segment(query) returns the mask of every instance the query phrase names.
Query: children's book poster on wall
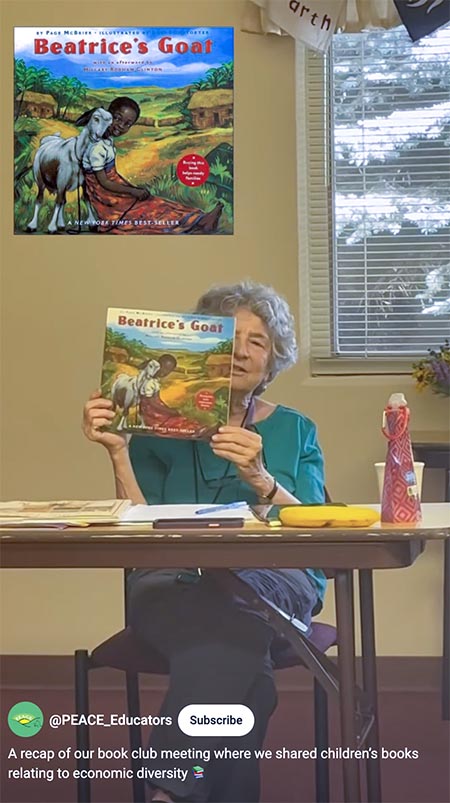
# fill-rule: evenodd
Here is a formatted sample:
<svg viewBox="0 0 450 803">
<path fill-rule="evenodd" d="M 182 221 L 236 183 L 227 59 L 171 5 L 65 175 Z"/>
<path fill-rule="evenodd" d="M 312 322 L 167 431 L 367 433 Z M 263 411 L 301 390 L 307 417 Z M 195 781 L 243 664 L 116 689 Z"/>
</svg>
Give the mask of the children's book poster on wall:
<svg viewBox="0 0 450 803">
<path fill-rule="evenodd" d="M 233 29 L 225 27 L 167 28 L 24 28 L 15 28 L 14 113 L 14 217 L 16 234 L 79 234 L 90 237 L 102 235 L 233 234 L 233 72 L 234 44 Z"/>
</svg>

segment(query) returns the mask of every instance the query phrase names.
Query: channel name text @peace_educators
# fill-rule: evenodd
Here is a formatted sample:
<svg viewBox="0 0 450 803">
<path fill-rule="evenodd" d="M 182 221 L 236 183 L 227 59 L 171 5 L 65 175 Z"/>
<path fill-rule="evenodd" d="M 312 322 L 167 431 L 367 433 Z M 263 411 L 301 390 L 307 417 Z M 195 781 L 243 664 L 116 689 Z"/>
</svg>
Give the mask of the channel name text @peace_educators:
<svg viewBox="0 0 450 803">
<path fill-rule="evenodd" d="M 101 713 L 79 714 L 71 713 L 73 714 L 64 713 L 66 714 L 54 714 L 50 715 L 48 721 L 51 728 L 58 728 L 67 725 L 75 726 L 82 725 L 95 725 L 104 727 L 127 726 L 132 724 L 146 726 L 172 726 L 172 717 L 168 716 L 155 716 L 151 715 L 135 716 L 114 713 L 108 714 Z"/>
</svg>

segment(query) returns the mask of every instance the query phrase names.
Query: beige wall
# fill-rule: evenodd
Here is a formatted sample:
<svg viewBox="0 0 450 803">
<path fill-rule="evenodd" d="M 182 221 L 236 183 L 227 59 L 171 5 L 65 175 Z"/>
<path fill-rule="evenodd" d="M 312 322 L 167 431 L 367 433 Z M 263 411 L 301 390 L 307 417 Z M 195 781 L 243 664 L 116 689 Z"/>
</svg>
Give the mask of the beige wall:
<svg viewBox="0 0 450 803">
<path fill-rule="evenodd" d="M 2 182 L 2 283 L 3 289 L 1 498 L 90 498 L 111 496 L 113 489 L 108 463 L 101 449 L 83 440 L 79 424 L 82 405 L 91 389 L 98 385 L 106 306 L 119 306 L 187 310 L 198 294 L 213 282 L 249 277 L 275 285 L 289 299 L 297 316 L 303 300 L 297 255 L 294 48 L 292 39 L 241 34 L 242 0 L 146 0 L 79 2 L 27 2 L 16 0 L 2 3 L 3 149 L 8 180 Z M 12 236 L 12 30 L 14 25 L 226 25 L 235 27 L 236 95 L 235 118 L 236 234 L 229 237 L 68 237 Z M 334 498 L 351 502 L 377 501 L 372 462 L 383 459 L 385 446 L 379 430 L 381 411 L 391 390 L 404 390 L 410 402 L 415 429 L 444 429 L 448 423 L 446 402 L 429 395 L 418 396 L 407 377 L 310 378 L 306 361 L 276 382 L 267 397 L 297 407 L 317 421 L 327 461 L 327 484 Z M 3 653 L 68 653 L 77 647 L 90 647 L 122 625 L 121 573 L 116 571 L 4 571 L 0 574 L 2 605 L 1 636 Z M 440 654 L 442 548 L 433 545 L 412 569 L 376 575 L 379 650 L 381 654 Z M 330 590 L 323 618 L 330 621 L 334 615 Z"/>
</svg>

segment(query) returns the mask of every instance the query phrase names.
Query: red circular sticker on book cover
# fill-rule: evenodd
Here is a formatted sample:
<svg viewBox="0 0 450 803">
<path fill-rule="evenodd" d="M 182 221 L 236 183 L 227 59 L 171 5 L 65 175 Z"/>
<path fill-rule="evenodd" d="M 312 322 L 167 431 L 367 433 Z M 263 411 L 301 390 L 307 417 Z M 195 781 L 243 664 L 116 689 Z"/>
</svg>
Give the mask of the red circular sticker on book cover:
<svg viewBox="0 0 450 803">
<path fill-rule="evenodd" d="M 200 390 L 195 397 L 195 402 L 198 409 L 203 410 L 211 410 L 215 405 L 215 397 L 213 393 L 207 390 Z"/>
<path fill-rule="evenodd" d="M 188 186 L 199 186 L 205 183 L 208 178 L 210 170 L 209 165 L 205 158 L 198 154 L 192 153 L 184 156 L 180 159 L 177 165 L 177 175 L 179 180 L 184 184 Z"/>
</svg>

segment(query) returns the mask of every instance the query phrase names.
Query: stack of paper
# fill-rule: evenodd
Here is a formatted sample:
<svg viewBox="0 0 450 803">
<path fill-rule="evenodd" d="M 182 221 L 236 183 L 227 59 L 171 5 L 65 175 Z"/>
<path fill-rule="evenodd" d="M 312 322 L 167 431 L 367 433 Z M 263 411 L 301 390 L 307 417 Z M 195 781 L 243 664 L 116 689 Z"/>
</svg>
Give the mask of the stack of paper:
<svg viewBox="0 0 450 803">
<path fill-rule="evenodd" d="M 35 524 L 109 524 L 118 523 L 131 504 L 131 500 L 113 500 L 82 501 L 78 500 L 42 501 L 18 501 L 0 502 L 0 526 L 29 526 Z"/>
<path fill-rule="evenodd" d="M 203 517 L 220 519 L 229 518 L 241 518 L 247 521 L 256 521 L 255 517 L 247 504 L 243 502 L 229 505 L 185 504 L 159 505 L 142 505 L 142 504 L 130 506 L 121 519 L 121 523 L 137 523 L 152 522 L 158 519 L 173 519 L 178 520 L 198 518 L 200 527 L 201 523 Z"/>
</svg>

